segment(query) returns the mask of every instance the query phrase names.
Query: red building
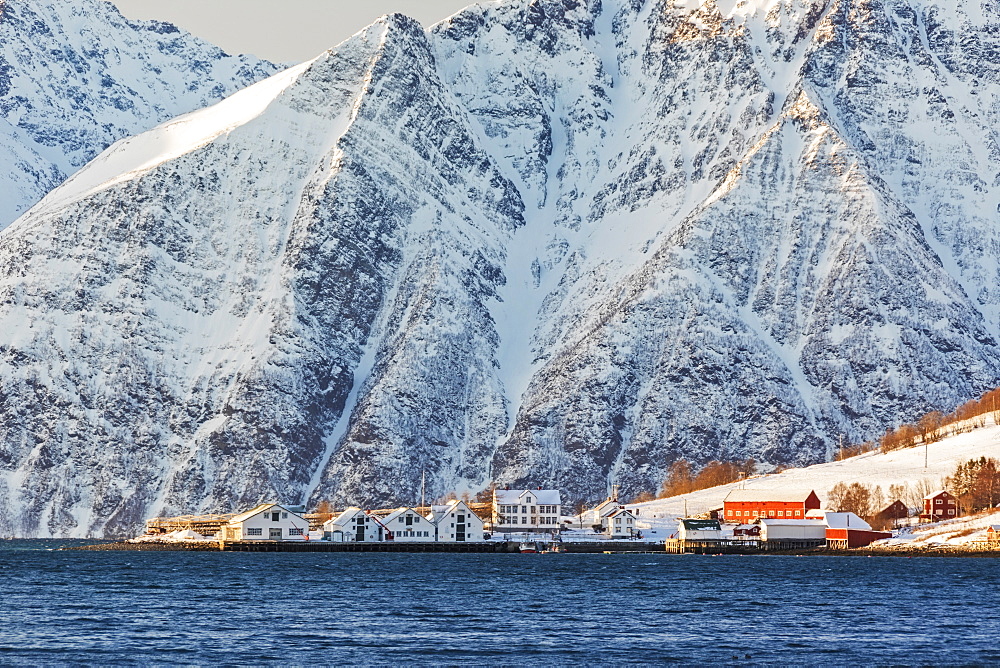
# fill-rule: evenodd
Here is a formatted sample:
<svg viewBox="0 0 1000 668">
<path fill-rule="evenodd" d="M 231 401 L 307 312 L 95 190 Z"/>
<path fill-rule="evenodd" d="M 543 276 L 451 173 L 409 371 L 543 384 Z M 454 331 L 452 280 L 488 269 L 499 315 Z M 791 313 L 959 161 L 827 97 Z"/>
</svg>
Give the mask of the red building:
<svg viewBox="0 0 1000 668">
<path fill-rule="evenodd" d="M 731 491 L 724 501 L 724 521 L 728 523 L 750 523 L 756 518 L 763 518 L 805 519 L 807 511 L 820 508 L 820 500 L 814 491 L 791 492 L 778 490 L 769 491 L 737 489 Z"/>
<path fill-rule="evenodd" d="M 924 509 L 919 518 L 922 521 L 932 522 L 955 518 L 959 515 L 959 506 L 956 497 L 943 489 L 932 493 L 924 497 Z"/>
<path fill-rule="evenodd" d="M 988 528 L 986 534 L 988 542 L 992 545 L 1000 545 L 1000 525 L 993 525 Z"/>
<path fill-rule="evenodd" d="M 828 528 L 826 531 L 827 547 L 834 549 L 852 549 L 861 547 L 865 547 L 875 541 L 892 537 L 892 532 L 883 532 L 864 529 L 844 528 Z"/>
</svg>

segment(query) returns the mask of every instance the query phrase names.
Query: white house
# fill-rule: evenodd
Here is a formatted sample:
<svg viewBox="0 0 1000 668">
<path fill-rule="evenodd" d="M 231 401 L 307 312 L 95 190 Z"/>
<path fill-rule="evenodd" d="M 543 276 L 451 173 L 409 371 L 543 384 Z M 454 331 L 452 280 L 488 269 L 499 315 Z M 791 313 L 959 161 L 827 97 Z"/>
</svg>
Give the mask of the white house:
<svg viewBox="0 0 1000 668">
<path fill-rule="evenodd" d="M 350 507 L 335 517 L 323 524 L 324 538 L 334 542 L 381 542 L 384 538 L 384 530 L 377 520 L 358 507 Z"/>
<path fill-rule="evenodd" d="M 392 534 L 391 540 L 398 542 L 433 542 L 435 538 L 435 526 L 432 520 L 422 516 L 412 508 L 398 508 L 381 520 L 386 529 Z"/>
<path fill-rule="evenodd" d="M 222 540 L 263 541 L 297 541 L 308 540 L 309 522 L 302 516 L 289 510 L 285 507 L 274 503 L 265 503 L 243 513 L 233 516 L 220 532 Z"/>
<path fill-rule="evenodd" d="M 625 508 L 620 508 L 605 516 L 604 521 L 604 532 L 612 538 L 628 537 L 632 537 L 637 533 L 637 528 L 636 524 L 637 520 L 636 515 L 631 511 Z"/>
<path fill-rule="evenodd" d="M 559 490 L 544 490 L 540 488 L 534 490 L 494 490 L 493 499 L 492 518 L 493 530 L 497 532 L 542 532 L 559 530 L 561 514 L 561 496 Z"/>
<path fill-rule="evenodd" d="M 678 524 L 677 539 L 683 541 L 716 541 L 722 539 L 722 530 L 719 520 L 707 519 L 709 520 L 697 519 L 681 519 Z"/>
<path fill-rule="evenodd" d="M 599 526 L 603 529 L 607 529 L 606 518 L 610 515 L 624 508 L 624 505 L 617 500 L 612 498 L 608 498 L 597 506 L 591 509 L 584 511 L 581 518 L 582 524 L 588 527 L 595 527 Z"/>
<path fill-rule="evenodd" d="M 426 518 L 433 522 L 435 529 L 435 540 L 442 542 L 482 542 L 484 538 L 484 523 L 463 500 L 452 500 L 447 505 L 434 505 Z"/>
</svg>

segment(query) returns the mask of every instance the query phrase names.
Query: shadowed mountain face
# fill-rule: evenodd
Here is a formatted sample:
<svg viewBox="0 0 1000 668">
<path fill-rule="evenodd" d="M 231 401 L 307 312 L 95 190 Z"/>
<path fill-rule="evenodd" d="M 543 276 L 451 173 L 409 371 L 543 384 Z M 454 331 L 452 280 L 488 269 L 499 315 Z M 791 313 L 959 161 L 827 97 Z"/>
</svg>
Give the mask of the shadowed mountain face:
<svg viewBox="0 0 1000 668">
<path fill-rule="evenodd" d="M 657 487 L 672 461 L 747 458 L 792 465 L 822 460 L 840 435 L 860 440 L 933 408 L 946 408 L 996 384 L 997 375 L 1000 161 L 994 128 L 1000 119 L 999 10 L 980 2 L 772 0 L 744 2 L 532 0 L 474 6 L 428 31 L 402 16 L 387 17 L 330 52 L 239 93 L 224 102 L 113 145 L 0 236 L 0 533 L 81 535 L 132 530 L 149 514 L 233 509 L 268 498 L 372 505 L 416 502 L 425 475 L 428 497 L 500 483 L 558 486 L 572 499 L 595 499 L 615 481 L 626 496 Z"/>
<path fill-rule="evenodd" d="M 280 67 L 248 56 L 232 56 L 164 22 L 130 22 L 109 2 L 98 0 L 0 0 L 0 194 L 0 230 L 10 223 L 70 175 L 118 139 L 146 130 L 172 117 L 212 104 L 240 89 L 275 73 Z"/>
</svg>

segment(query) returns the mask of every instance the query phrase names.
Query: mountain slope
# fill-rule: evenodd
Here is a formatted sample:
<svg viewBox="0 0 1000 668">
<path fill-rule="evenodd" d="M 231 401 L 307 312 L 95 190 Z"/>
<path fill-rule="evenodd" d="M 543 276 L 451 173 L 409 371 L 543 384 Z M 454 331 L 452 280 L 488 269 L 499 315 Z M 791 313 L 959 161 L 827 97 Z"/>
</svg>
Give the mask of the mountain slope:
<svg viewBox="0 0 1000 668">
<path fill-rule="evenodd" d="M 149 129 L 160 122 L 214 102 L 279 70 L 277 66 L 246 56 L 233 57 L 167 23 L 127 21 L 109 1 L 85 0 L 74 2 L 39 0 L 6 0 L 0 3 L 0 186 L 5 196 L 0 202 L 0 230 L 117 139 Z"/>
<path fill-rule="evenodd" d="M 969 0 L 952 9 L 929 1 L 755 0 L 751 2 L 510 0 L 470 7 L 428 31 L 402 16 L 387 17 L 330 52 L 205 109 L 113 145 L 0 236 L 0 449 L 0 533 L 83 535 L 130 530 L 149 513 L 227 510 L 268 498 L 372 504 L 415 503 L 425 481 L 428 498 L 500 483 L 556 485 L 571 499 L 598 499 L 615 482 L 626 496 L 656 488 L 672 461 L 747 458 L 797 465 L 823 460 L 841 434 L 860 440 L 933 408 L 946 409 L 996 384 L 1000 363 L 991 278 L 999 256 L 987 216 L 1000 188 L 982 175 L 997 167 L 977 135 L 996 111 L 992 95 L 998 72 L 974 60 L 994 47 L 996 12 Z M 951 121 L 924 77 L 947 82 Z"/>
</svg>

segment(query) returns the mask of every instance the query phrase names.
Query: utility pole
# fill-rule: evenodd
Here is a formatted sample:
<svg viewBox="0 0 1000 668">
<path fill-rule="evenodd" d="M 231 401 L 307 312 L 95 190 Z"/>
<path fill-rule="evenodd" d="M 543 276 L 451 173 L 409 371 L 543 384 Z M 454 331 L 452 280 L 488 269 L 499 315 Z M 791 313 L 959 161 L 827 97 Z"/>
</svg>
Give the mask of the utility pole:
<svg viewBox="0 0 1000 668">
<path fill-rule="evenodd" d="M 425 508 L 424 507 L 425 499 L 425 470 L 422 470 L 421 490 L 420 505 L 421 509 Z"/>
</svg>

